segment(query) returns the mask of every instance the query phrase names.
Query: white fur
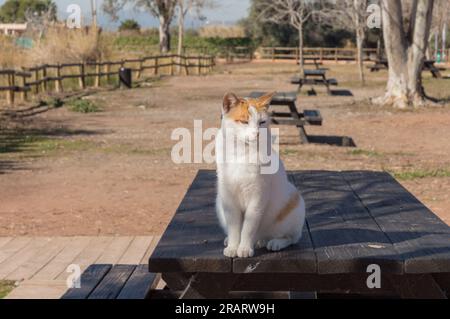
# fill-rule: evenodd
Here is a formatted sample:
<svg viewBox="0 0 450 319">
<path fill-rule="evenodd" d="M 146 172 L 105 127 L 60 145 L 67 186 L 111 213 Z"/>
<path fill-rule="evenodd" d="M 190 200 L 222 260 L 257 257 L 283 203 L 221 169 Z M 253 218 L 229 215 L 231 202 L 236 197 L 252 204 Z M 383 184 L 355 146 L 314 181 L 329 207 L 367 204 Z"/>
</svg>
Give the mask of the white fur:
<svg viewBox="0 0 450 319">
<path fill-rule="evenodd" d="M 261 163 L 250 164 L 239 160 L 234 162 L 219 160 L 230 154 L 224 154 L 223 146 L 227 143 L 226 133 L 230 127 L 238 140 L 247 142 L 248 144 L 257 143 L 259 126 L 269 128 L 270 119 L 267 112 L 258 112 L 250 106 L 250 117 L 248 125 L 236 122 L 223 116 L 222 126 L 216 139 L 216 147 L 218 186 L 216 206 L 219 221 L 228 237 L 225 241 L 224 255 L 231 257 L 253 257 L 255 249 L 265 247 L 271 251 L 278 251 L 296 243 L 300 240 L 305 219 L 305 204 L 301 195 L 298 206 L 280 222 L 276 221 L 278 214 L 298 190 L 288 180 L 283 163 L 279 160 L 279 168 L 275 174 L 261 174 Z M 279 155 L 272 151 L 272 156 L 279 159 Z M 261 121 L 265 121 L 264 125 L 260 125 Z M 272 138 L 268 136 L 269 144 Z"/>
</svg>

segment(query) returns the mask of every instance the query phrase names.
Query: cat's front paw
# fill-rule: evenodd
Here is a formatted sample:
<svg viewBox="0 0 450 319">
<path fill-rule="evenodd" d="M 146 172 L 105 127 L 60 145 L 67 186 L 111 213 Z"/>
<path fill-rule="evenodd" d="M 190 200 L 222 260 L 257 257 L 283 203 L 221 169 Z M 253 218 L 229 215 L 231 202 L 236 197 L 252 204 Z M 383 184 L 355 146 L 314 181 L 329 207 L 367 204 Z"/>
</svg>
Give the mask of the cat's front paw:
<svg viewBox="0 0 450 319">
<path fill-rule="evenodd" d="M 246 258 L 253 257 L 254 255 L 254 250 L 252 248 L 243 246 L 240 246 L 237 251 L 237 256 L 241 258 Z"/>
<path fill-rule="evenodd" d="M 225 248 L 223 252 L 226 257 L 234 258 L 237 257 L 237 250 L 239 250 L 235 247 L 231 247 L 229 246 Z"/>
</svg>

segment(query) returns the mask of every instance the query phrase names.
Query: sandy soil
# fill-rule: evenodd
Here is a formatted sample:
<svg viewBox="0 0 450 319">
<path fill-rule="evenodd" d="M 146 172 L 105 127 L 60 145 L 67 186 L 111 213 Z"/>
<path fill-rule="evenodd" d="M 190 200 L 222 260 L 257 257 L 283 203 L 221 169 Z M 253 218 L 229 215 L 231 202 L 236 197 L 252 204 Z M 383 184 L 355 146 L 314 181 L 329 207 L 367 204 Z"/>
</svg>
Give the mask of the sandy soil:
<svg viewBox="0 0 450 319">
<path fill-rule="evenodd" d="M 62 107 L 29 118 L 8 123 L 8 134 L 0 137 L 0 236 L 27 235 L 138 235 L 161 233 L 171 218 L 197 171 L 202 168 L 215 168 L 205 164 L 176 165 L 171 160 L 172 130 L 182 127 L 193 129 L 193 119 L 202 119 L 204 128 L 219 126 L 219 109 L 224 92 L 231 91 L 244 95 L 254 90 L 268 90 L 291 91 L 296 89 L 288 81 L 295 71 L 294 65 L 287 63 L 254 63 L 219 67 L 213 75 L 198 77 L 179 77 L 167 78 L 147 87 L 124 91 L 102 92 L 89 97 L 103 108 L 103 112 L 87 114 L 73 113 Z M 281 127 L 281 155 L 288 169 L 317 169 L 334 170 L 359 169 L 382 170 L 399 173 L 401 183 L 444 220 L 450 224 L 450 110 L 448 106 L 411 111 L 399 111 L 370 105 L 366 99 L 382 95 L 387 73 L 369 74 L 369 85 L 363 88 L 359 86 L 354 66 L 329 66 L 331 76 L 340 80 L 339 90 L 350 90 L 354 96 L 326 96 L 320 88 L 317 96 L 300 95 L 299 108 L 319 108 L 325 120 L 323 127 L 308 127 L 309 134 L 324 136 L 350 136 L 358 147 L 353 149 L 322 144 L 300 145 L 296 128 Z M 445 94 L 445 87 L 450 90 L 450 80 L 427 80 L 427 89 L 438 94 Z M 17 129 L 26 130 L 18 136 Z M 436 170 L 441 172 L 439 176 L 433 176 Z M 414 176 L 401 175 L 406 172 Z"/>
</svg>

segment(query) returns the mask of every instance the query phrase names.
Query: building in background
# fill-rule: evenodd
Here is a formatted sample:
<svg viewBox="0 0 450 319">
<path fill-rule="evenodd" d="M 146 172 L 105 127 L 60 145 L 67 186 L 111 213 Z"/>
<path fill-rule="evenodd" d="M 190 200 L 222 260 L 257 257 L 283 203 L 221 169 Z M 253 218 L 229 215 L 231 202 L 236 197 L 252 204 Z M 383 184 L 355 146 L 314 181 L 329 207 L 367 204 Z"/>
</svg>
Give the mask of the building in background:
<svg viewBox="0 0 450 319">
<path fill-rule="evenodd" d="M 1 24 L 0 22 L 0 34 L 10 35 L 15 36 L 19 36 L 26 32 L 27 28 L 27 24 L 26 23 L 20 24 L 22 23 L 17 23 Z"/>
</svg>

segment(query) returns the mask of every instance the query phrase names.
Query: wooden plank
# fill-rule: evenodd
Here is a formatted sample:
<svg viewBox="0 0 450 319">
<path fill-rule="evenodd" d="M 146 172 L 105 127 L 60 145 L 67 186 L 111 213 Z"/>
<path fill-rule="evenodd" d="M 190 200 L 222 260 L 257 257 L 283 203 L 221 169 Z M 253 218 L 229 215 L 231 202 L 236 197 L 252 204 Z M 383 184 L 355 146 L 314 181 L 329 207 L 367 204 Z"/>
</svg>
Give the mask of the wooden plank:
<svg viewBox="0 0 450 319">
<path fill-rule="evenodd" d="M 306 201 L 307 222 L 317 258 L 319 274 L 365 273 L 369 264 L 378 264 L 384 273 L 403 273 L 403 259 L 398 255 L 388 237 L 380 228 L 341 175 L 337 172 L 310 171 L 312 172 L 297 172 L 293 173 L 296 185 L 302 193 Z"/>
<path fill-rule="evenodd" d="M 0 249 L 7 243 L 13 239 L 13 237 L 0 237 Z"/>
<path fill-rule="evenodd" d="M 47 264 L 57 255 L 61 252 L 63 248 L 67 245 L 70 239 L 67 237 L 55 237 L 45 246 L 38 251 L 31 258 L 21 265 L 15 270 L 6 276 L 5 279 L 10 280 L 17 280 L 17 281 L 29 279 Z"/>
<path fill-rule="evenodd" d="M 449 272 L 450 266 L 450 228 L 386 172 L 344 172 L 344 177 L 373 217 L 376 222 L 389 238 L 398 253 L 404 260 L 405 273 L 434 273 Z"/>
<path fill-rule="evenodd" d="M 21 283 L 20 285 L 7 295 L 6 299 L 59 299 L 64 293 L 68 289 L 65 282 L 51 280 L 41 281 L 28 280 Z"/>
<path fill-rule="evenodd" d="M 96 264 L 116 264 L 117 262 L 122 256 L 126 250 L 129 246 L 133 239 L 130 235 L 126 237 L 118 237 L 114 238 L 110 245 L 106 248 L 103 254 L 97 259 Z"/>
<path fill-rule="evenodd" d="M 161 238 L 161 236 L 152 236 L 152 240 L 146 252 L 140 262 L 140 264 L 144 264 L 148 266 L 148 261 L 155 248 L 159 242 Z"/>
<path fill-rule="evenodd" d="M 83 249 L 88 245 L 91 240 L 91 237 L 77 237 L 72 238 L 63 250 L 36 274 L 33 277 L 33 279 L 46 280 L 52 280 L 58 277 L 61 273 L 65 272 L 67 268 Z"/>
<path fill-rule="evenodd" d="M 115 265 L 110 271 L 103 279 L 89 296 L 88 299 L 115 299 L 119 295 L 121 291 L 128 279 L 136 268 L 136 266 L 132 265 Z"/>
<path fill-rule="evenodd" d="M 0 279 L 4 279 L 5 277 L 16 269 L 22 264 L 35 255 L 37 251 L 38 251 L 43 247 L 49 243 L 51 239 L 47 237 L 39 237 L 37 238 L 32 238 L 29 244 L 24 247 L 11 256 L 6 260 L 0 263 Z"/>
<path fill-rule="evenodd" d="M 231 259 L 223 255 L 223 243 L 225 236 L 218 223 L 215 211 L 215 203 L 216 193 L 215 186 L 216 176 L 214 171 L 200 171 L 194 181 L 152 255 L 149 261 L 149 267 L 150 271 L 155 273 L 166 272 L 188 272 L 205 271 L 206 269 L 211 272 L 231 272 Z"/>
<path fill-rule="evenodd" d="M 157 275 L 148 271 L 148 265 L 144 264 L 142 265 L 138 265 L 128 280 L 118 296 L 117 299 L 146 299 L 150 291 L 154 286 L 156 282 Z"/>
<path fill-rule="evenodd" d="M 133 240 L 128 248 L 122 256 L 117 263 L 120 264 L 134 265 L 139 264 L 147 249 L 152 242 L 152 238 L 148 236 L 136 236 Z"/>
<path fill-rule="evenodd" d="M 90 265 L 82 274 L 80 279 L 81 281 L 81 288 L 71 288 L 63 295 L 61 299 L 87 299 L 89 296 L 102 280 L 111 269 L 113 267 L 110 265 Z"/>
<path fill-rule="evenodd" d="M 11 240 L 4 245 L 0 250 L 0 262 L 4 261 L 18 251 L 31 242 L 32 238 L 28 237 L 16 237 Z"/>
<path fill-rule="evenodd" d="M 71 263 L 79 266 L 82 272 L 88 268 L 92 264 L 100 257 L 111 242 L 112 242 L 113 238 L 111 237 L 93 237 L 88 245 L 80 253 Z M 57 278 L 57 279 L 61 280 L 65 280 L 70 274 L 63 271 Z"/>
</svg>

